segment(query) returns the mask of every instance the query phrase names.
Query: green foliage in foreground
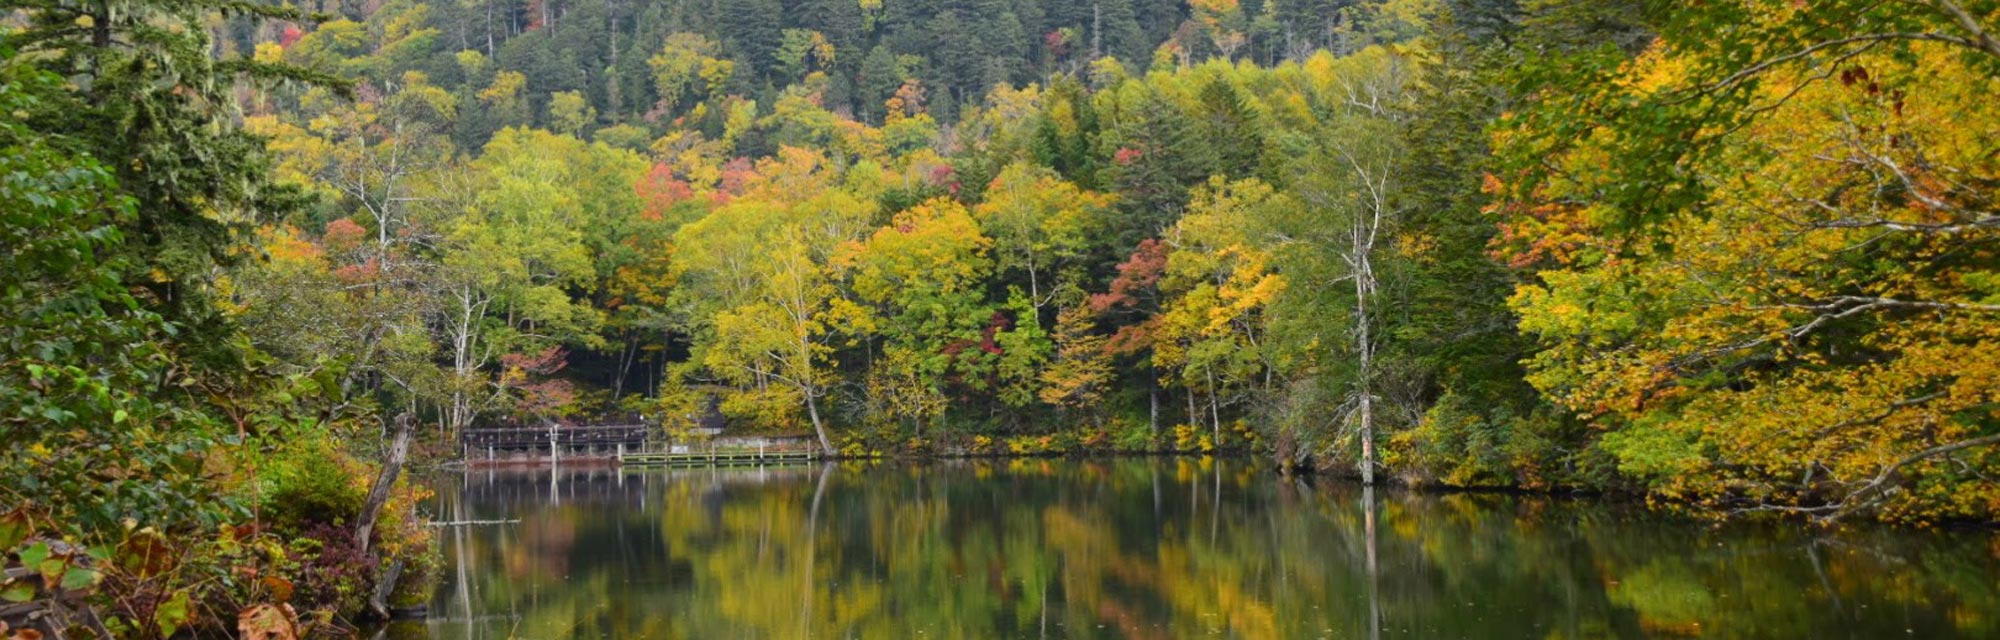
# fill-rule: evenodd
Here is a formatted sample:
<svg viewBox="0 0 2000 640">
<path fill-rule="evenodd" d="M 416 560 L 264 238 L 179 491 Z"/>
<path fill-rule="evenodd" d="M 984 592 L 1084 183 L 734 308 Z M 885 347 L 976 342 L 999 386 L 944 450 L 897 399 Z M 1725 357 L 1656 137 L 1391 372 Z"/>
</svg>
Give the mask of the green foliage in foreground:
<svg viewBox="0 0 2000 640">
<path fill-rule="evenodd" d="M 295 191 L 268 182 L 262 142 L 234 126 L 230 102 L 240 76 L 271 83 L 315 79 L 315 74 L 279 65 L 211 59 L 203 20 L 213 12 L 297 19 L 289 10 L 239 5 L 140 2 L 109 5 L 6 4 L 13 20 L 0 31 L 0 318 L 0 477 L 0 550 L 20 558 L 27 573 L 0 582 L 0 599 L 29 605 L 7 621 L 46 633 L 162 637 L 185 631 L 295 634 L 304 628 L 335 627 L 362 614 L 357 601 L 323 597 L 304 578 L 325 575 L 334 592 L 367 593 L 378 565 L 399 561 L 417 568 L 412 583 L 430 580 L 428 534 L 410 511 L 414 492 L 406 486 L 394 493 L 378 533 L 358 541 L 348 524 L 317 514 L 298 522 L 261 522 L 258 507 L 269 487 L 260 472 L 302 465 L 307 459 L 287 449 L 301 439 L 328 443 L 334 429 L 349 437 L 365 417 L 327 402 L 331 379 L 307 374 L 267 376 L 269 358 L 250 345 L 219 302 L 214 276 L 244 254 L 239 232 L 255 219 L 296 205 Z M 374 474 L 341 444 L 312 452 L 344 463 L 316 480 L 361 485 Z"/>
<path fill-rule="evenodd" d="M 175 359 L 167 344 L 174 329 L 132 295 L 122 282 L 135 263 L 121 248 L 134 209 L 107 170 L 60 138 L 37 135 L 17 122 L 0 122 L 0 234 L 0 246 L 8 248 L 0 311 L 9 319 L 0 329 L 0 406 L 6 409 L 4 435 L 0 435 L 0 467 L 11 470 L 10 497 L 47 505 L 67 505 L 80 529 L 110 531 L 125 517 L 175 527 L 213 526 L 225 517 L 244 514 L 239 505 L 215 501 L 201 482 L 202 460 L 224 437 L 223 425 L 207 415 L 152 398 L 170 382 Z M 19 113 L 47 106 L 41 102 L 60 85 L 52 75 L 9 66 L 0 88 L 0 111 Z"/>
</svg>

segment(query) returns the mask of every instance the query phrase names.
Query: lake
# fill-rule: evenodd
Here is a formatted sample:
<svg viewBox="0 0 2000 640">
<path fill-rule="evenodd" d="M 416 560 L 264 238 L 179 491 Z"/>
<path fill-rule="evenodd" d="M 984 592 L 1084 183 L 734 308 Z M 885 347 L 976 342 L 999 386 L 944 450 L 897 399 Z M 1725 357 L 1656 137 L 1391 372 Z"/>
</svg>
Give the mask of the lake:
<svg viewBox="0 0 2000 640">
<path fill-rule="evenodd" d="M 2000 535 L 1984 530 L 1939 532 L 1863 526 L 1828 532 L 1800 525 L 1713 524 L 1660 514 L 1635 504 L 1490 493 L 1427 493 L 1285 479 L 1247 460 L 1167 459 L 1040 459 L 646 471 L 473 471 L 433 478 L 439 520 L 519 520 L 442 529 L 445 574 L 427 620 L 394 624 L 389 636 L 451 638 L 1583 638 L 1615 637 L 1932 638 L 2000 636 Z"/>
</svg>

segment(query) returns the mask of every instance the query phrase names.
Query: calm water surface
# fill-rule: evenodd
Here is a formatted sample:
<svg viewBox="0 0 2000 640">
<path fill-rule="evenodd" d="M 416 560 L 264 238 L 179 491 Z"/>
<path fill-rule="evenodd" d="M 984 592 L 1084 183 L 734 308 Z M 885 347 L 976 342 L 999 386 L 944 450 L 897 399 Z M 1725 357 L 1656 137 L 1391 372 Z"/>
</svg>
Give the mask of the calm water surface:
<svg viewBox="0 0 2000 640">
<path fill-rule="evenodd" d="M 1862 528 L 1837 533 L 1745 524 L 1716 527 L 1655 514 L 1637 506 L 1492 494 L 1424 494 L 1288 481 L 1244 461 L 1130 459 L 1095 461 L 1040 460 L 719 470 L 469 473 L 436 478 L 441 520 L 520 520 L 516 524 L 451 527 L 443 532 L 446 576 L 427 620 L 391 628 L 391 636 L 450 638 L 1580 638 L 1621 637 L 1898 638 L 2000 637 L 2000 535 L 1985 531 L 1939 533 Z"/>
</svg>

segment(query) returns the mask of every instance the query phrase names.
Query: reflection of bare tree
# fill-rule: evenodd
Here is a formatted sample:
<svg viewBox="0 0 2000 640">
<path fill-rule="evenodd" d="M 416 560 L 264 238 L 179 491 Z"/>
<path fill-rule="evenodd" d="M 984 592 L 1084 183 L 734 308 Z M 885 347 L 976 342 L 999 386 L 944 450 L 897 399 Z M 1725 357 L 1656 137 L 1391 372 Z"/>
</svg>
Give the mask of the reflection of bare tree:
<svg viewBox="0 0 2000 640">
<path fill-rule="evenodd" d="M 1376 506 L 1374 496 L 1374 485 L 1363 486 L 1362 493 L 1366 555 L 1365 565 L 1368 584 L 1369 610 L 1368 633 L 1371 640 L 1379 638 L 1382 618 L 1380 608 L 1379 583 L 1379 570 L 1377 560 L 1377 529 Z"/>
<path fill-rule="evenodd" d="M 1216 545 L 1219 530 L 1220 516 L 1222 502 L 1221 498 L 1222 464 L 1217 464 L 1212 467 L 1213 485 L 1213 496 L 1211 513 L 1210 546 Z"/>
<path fill-rule="evenodd" d="M 1820 540 L 1816 539 L 1806 544 L 1806 551 L 1811 565 L 1821 587 L 1831 601 L 1836 611 L 1844 612 L 1845 608 L 1838 590 L 1827 577 L 1824 567 L 1824 563 L 1818 552 L 1818 548 L 1821 544 Z"/>
<path fill-rule="evenodd" d="M 1159 478 L 1159 465 L 1150 465 L 1150 478 L 1153 502 L 1153 515 L 1156 520 L 1161 517 L 1162 501 Z"/>
<path fill-rule="evenodd" d="M 474 571 L 473 560 L 474 556 L 470 552 L 466 528 L 462 527 L 452 527 L 454 566 L 456 570 L 456 579 L 453 587 L 455 600 L 459 606 L 459 616 L 468 618 L 472 616 L 471 576 Z M 466 501 L 463 496 L 467 481 L 463 475 L 459 479 L 460 490 L 459 495 L 449 496 L 452 519 L 456 521 L 463 521 L 467 519 L 465 509 Z"/>
<path fill-rule="evenodd" d="M 833 463 L 822 463 L 807 521 L 805 551 L 807 559 L 803 589 L 803 614 L 800 618 L 801 637 L 810 637 L 811 624 L 813 608 L 813 595 L 815 591 L 815 572 L 818 553 L 815 539 L 819 512 L 833 467 Z"/>
</svg>

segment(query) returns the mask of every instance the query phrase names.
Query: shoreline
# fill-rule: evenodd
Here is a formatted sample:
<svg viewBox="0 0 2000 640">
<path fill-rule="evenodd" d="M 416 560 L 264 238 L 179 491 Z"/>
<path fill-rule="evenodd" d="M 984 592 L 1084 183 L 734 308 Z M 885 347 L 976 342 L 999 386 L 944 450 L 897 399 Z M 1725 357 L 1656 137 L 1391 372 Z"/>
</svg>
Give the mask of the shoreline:
<svg viewBox="0 0 2000 640">
<path fill-rule="evenodd" d="M 947 463 L 1047 460 L 1084 461 L 1145 458 L 1198 460 L 1202 458 L 1248 460 L 1277 479 L 1289 479 L 1310 484 L 1329 482 L 1361 487 L 1359 475 L 1343 469 L 1322 469 L 1306 464 L 1279 471 L 1271 460 L 1253 452 L 1233 449 L 1209 452 L 1165 450 L 1009 453 L 1005 452 L 972 452 L 828 456 L 757 463 L 623 465 L 613 456 L 580 456 L 562 459 L 552 466 L 546 456 L 490 461 L 454 459 L 428 465 L 432 470 L 536 472 L 565 468 L 590 472 L 718 468 L 804 467 L 818 464 L 881 463 L 916 465 Z M 2000 531 L 2000 523 L 1958 520 L 1918 524 L 1890 522 L 1869 518 L 1823 526 L 1783 514 L 1728 514 L 1721 510 L 1699 509 L 1680 503 L 1653 504 L 1643 492 L 1610 488 L 1554 487 L 1545 489 L 1496 485 L 1453 485 L 1439 482 L 1413 481 L 1400 475 L 1384 474 L 1373 487 L 1428 495 L 1479 494 L 1594 500 L 1631 505 L 1719 525 L 1745 521 L 1761 521 L 1808 525 L 1813 530 L 1835 530 L 1858 522 L 1904 530 Z"/>
</svg>

